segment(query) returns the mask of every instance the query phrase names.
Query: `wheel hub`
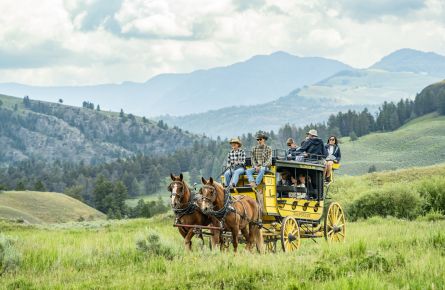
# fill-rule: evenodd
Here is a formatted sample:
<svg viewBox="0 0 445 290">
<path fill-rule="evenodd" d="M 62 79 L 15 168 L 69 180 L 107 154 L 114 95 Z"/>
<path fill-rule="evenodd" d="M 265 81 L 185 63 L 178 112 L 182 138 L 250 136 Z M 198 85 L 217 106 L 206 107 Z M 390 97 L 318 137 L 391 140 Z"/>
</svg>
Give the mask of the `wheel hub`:
<svg viewBox="0 0 445 290">
<path fill-rule="evenodd" d="M 296 236 L 292 235 L 293 234 L 288 234 L 288 240 L 291 242 L 295 241 L 296 240 L 297 240 Z"/>
<path fill-rule="evenodd" d="M 333 227 L 333 232 L 336 233 L 340 232 L 341 230 L 341 228 L 335 225 Z"/>
</svg>

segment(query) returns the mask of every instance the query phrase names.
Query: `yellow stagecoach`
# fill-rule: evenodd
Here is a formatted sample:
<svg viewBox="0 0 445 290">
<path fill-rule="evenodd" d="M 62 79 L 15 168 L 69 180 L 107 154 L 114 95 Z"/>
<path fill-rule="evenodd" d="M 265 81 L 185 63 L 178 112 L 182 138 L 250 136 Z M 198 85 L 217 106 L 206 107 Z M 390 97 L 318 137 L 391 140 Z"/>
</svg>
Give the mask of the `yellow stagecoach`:
<svg viewBox="0 0 445 290">
<path fill-rule="evenodd" d="M 286 160 L 285 151 L 275 150 L 272 165 L 269 171 L 264 175 L 262 183 L 254 189 L 250 187 L 246 176 L 241 176 L 237 186 L 230 189 L 231 196 L 246 195 L 256 199 L 262 208 L 262 231 L 266 248 L 269 251 L 275 252 L 277 248 L 277 241 L 281 242 L 282 250 L 286 252 L 298 250 L 302 238 L 312 238 L 324 237 L 329 242 L 339 242 L 345 240 L 345 214 L 339 203 L 329 201 L 328 192 L 333 180 L 327 185 L 324 180 L 324 160 L 316 156 L 307 156 L 301 161 L 294 161 Z M 300 184 L 287 184 L 281 180 L 281 176 L 290 176 L 291 180 L 296 181 L 300 180 Z M 245 163 L 249 169 L 251 159 L 248 157 Z M 340 164 L 334 164 L 334 169 L 338 169 Z"/>
</svg>

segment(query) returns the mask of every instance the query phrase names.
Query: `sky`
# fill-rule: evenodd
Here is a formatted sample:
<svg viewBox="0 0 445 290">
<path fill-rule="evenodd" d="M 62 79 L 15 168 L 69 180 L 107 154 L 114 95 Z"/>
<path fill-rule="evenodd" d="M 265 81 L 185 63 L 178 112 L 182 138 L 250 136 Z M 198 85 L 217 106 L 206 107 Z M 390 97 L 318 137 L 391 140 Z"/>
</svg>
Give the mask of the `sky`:
<svg viewBox="0 0 445 290">
<path fill-rule="evenodd" d="M 319 56 L 336 59 L 358 68 L 368 67 L 386 55 L 400 48 L 411 48 L 445 55 L 445 0 L 294 0 L 101 0 L 1 0 L 0 5 L 0 82 L 14 82 L 37 85 L 80 85 L 106 83 L 120 83 L 126 81 L 143 82 L 160 73 L 177 73 L 228 65 L 257 55 L 283 51 L 300 56 Z"/>
</svg>

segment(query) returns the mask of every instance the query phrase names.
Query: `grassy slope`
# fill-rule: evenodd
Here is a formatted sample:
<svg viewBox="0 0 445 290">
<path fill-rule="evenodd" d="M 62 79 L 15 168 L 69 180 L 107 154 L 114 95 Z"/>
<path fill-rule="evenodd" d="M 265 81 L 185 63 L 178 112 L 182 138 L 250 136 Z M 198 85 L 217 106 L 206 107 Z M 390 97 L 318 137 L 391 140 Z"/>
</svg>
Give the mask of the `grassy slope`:
<svg viewBox="0 0 445 290">
<path fill-rule="evenodd" d="M 10 191 L 6 192 L 0 192 L 0 217 L 6 218 L 23 219 L 30 223 L 38 223 L 42 222 L 51 223 L 58 223 L 75 221 L 81 218 L 88 220 L 103 219 L 105 215 L 81 202 L 66 195 L 58 193 L 48 192 L 16 191 Z"/>
<path fill-rule="evenodd" d="M 371 165 L 375 165 L 378 170 L 390 170 L 415 166 L 425 166 L 445 162 L 445 116 L 439 116 L 432 114 L 411 121 L 394 132 L 380 133 L 375 133 L 364 136 L 353 142 L 349 141 L 349 138 L 343 138 L 341 146 L 342 154 L 342 165 L 341 174 L 350 174 L 357 175 L 366 173 Z"/>
<path fill-rule="evenodd" d="M 414 167 L 390 171 L 376 172 L 359 176 L 339 176 L 332 185 L 329 192 L 331 197 L 340 202 L 345 207 L 355 199 L 358 198 L 365 193 L 377 188 L 388 186 L 396 186 L 400 185 L 417 186 L 418 184 L 435 177 L 441 177 L 445 176 L 445 163 L 424 167 Z"/>
</svg>

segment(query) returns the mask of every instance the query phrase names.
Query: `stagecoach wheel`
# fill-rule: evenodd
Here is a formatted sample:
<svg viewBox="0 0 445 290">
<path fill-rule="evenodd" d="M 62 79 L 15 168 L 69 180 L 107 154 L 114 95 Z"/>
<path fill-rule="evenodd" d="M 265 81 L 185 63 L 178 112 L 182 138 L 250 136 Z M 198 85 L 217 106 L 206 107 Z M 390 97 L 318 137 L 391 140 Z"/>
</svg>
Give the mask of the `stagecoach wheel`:
<svg viewBox="0 0 445 290">
<path fill-rule="evenodd" d="M 297 250 L 299 248 L 301 241 L 300 236 L 300 232 L 298 224 L 296 220 L 292 217 L 288 216 L 289 217 L 285 217 L 282 223 L 281 228 L 281 240 L 282 248 L 284 252 L 289 252 Z"/>
<path fill-rule="evenodd" d="M 325 239 L 329 242 L 341 242 L 345 240 L 346 233 L 345 230 L 345 215 L 343 210 L 339 203 L 335 202 L 330 204 L 324 222 L 324 235 Z"/>
<path fill-rule="evenodd" d="M 271 253 L 276 253 L 277 247 L 276 249 L 277 245 L 277 241 L 275 239 L 271 240 L 273 239 L 270 240 L 266 242 L 265 241 L 266 252 Z"/>
</svg>

